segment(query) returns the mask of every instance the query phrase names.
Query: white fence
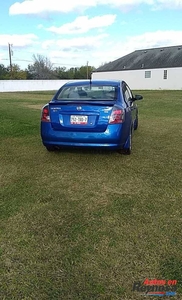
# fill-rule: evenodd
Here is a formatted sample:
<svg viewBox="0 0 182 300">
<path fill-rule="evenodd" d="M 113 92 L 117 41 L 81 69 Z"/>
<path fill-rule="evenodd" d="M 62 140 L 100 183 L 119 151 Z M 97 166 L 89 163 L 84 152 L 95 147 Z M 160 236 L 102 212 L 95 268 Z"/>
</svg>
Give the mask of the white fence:
<svg viewBox="0 0 182 300">
<path fill-rule="evenodd" d="M 128 71 L 106 72 L 94 72 L 92 75 L 92 79 L 117 79 L 124 80 L 130 85 L 131 89 L 142 90 L 182 90 L 182 68 L 169 68 L 165 70 L 167 73 L 167 77 L 165 80 L 164 77 L 164 69 L 142 70 Z M 40 91 L 53 90 L 51 91 L 57 90 L 64 84 L 71 80 L 0 80 L 0 92 L 5 92 L 28 91 Z M 151 72 L 151 78 L 145 78 L 145 74 L 146 70 Z"/>
<path fill-rule="evenodd" d="M 26 91 L 38 91 L 53 90 L 57 90 L 64 84 L 70 80 L 0 80 L 0 92 L 7 92 Z"/>
</svg>

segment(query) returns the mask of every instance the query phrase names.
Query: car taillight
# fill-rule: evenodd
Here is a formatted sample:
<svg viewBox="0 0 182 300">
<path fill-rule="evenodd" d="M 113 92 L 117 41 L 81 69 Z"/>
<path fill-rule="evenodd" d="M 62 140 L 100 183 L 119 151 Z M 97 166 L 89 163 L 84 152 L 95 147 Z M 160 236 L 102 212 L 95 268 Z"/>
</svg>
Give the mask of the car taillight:
<svg viewBox="0 0 182 300">
<path fill-rule="evenodd" d="M 50 121 L 49 109 L 48 106 L 45 106 L 44 108 L 43 106 L 42 113 L 41 121 L 47 122 L 51 122 Z"/>
<path fill-rule="evenodd" d="M 109 120 L 109 124 L 114 124 L 123 123 L 125 119 L 125 111 L 117 107 L 113 107 L 113 109 Z"/>
</svg>

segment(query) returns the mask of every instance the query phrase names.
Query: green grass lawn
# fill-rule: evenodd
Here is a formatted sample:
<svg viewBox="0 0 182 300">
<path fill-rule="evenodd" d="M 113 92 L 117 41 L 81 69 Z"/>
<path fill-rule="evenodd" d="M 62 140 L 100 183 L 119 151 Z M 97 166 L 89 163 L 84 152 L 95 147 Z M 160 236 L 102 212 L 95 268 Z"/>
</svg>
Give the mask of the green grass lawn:
<svg viewBox="0 0 182 300">
<path fill-rule="evenodd" d="M 144 100 L 139 103 L 139 127 L 133 138 L 133 152 L 131 156 L 123 156 L 114 152 L 108 152 L 89 150 L 65 150 L 49 154 L 42 146 L 39 131 L 40 107 L 53 97 L 51 92 L 37 93 L 0 93 L 0 230 L 0 299 L 35 300 L 49 299 L 78 300 L 86 300 L 99 299 L 104 300 L 145 299 L 139 293 L 132 291 L 134 281 L 142 281 L 147 278 L 152 279 L 175 279 L 182 282 L 182 91 L 143 91 Z M 182 299 L 182 286 L 179 282 L 177 292 L 177 299 Z"/>
</svg>

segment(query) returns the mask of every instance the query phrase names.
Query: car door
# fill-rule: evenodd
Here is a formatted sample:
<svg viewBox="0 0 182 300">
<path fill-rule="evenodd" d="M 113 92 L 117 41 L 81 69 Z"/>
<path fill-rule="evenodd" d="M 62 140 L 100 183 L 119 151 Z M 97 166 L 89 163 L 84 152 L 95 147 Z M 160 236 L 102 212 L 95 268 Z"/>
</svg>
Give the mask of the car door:
<svg viewBox="0 0 182 300">
<path fill-rule="evenodd" d="M 128 112 L 130 112 L 132 120 L 133 123 L 136 117 L 136 106 L 134 102 L 132 101 L 133 97 L 132 91 L 131 90 L 128 85 L 124 82 L 123 83 L 123 93 L 124 99 L 126 103 Z"/>
</svg>

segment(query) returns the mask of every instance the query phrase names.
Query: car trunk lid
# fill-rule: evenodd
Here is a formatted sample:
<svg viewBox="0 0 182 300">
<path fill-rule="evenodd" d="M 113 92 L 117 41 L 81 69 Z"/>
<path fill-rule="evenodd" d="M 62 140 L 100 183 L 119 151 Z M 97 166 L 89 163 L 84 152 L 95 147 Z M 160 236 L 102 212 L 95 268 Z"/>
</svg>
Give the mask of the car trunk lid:
<svg viewBox="0 0 182 300">
<path fill-rule="evenodd" d="M 68 131 L 82 131 L 103 132 L 106 130 L 109 120 L 113 106 L 115 101 L 109 101 L 79 102 L 59 101 L 49 102 L 50 114 L 50 118 L 52 126 L 55 130 Z"/>
</svg>

